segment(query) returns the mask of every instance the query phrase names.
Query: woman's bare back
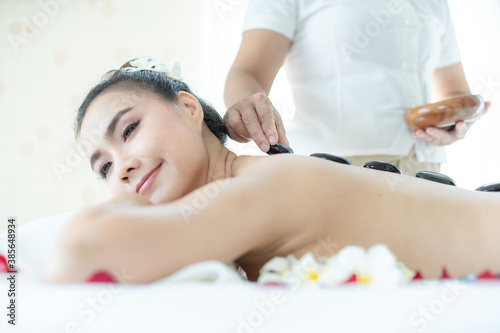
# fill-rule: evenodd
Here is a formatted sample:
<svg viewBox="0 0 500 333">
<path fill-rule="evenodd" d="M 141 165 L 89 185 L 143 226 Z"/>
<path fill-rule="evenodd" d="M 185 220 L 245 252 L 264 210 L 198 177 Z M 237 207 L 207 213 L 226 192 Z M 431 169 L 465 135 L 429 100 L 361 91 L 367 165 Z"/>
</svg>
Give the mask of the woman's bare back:
<svg viewBox="0 0 500 333">
<path fill-rule="evenodd" d="M 278 155 L 271 158 L 259 158 L 247 163 L 251 168 L 243 169 L 239 177 L 251 177 L 264 178 L 278 188 L 275 199 L 268 197 L 270 210 L 277 210 L 281 212 L 279 220 L 273 222 L 288 233 L 270 246 L 267 252 L 250 253 L 237 260 L 253 280 L 258 276 L 258 270 L 266 261 L 275 256 L 285 256 L 290 253 L 299 256 L 310 251 L 316 256 L 328 256 L 348 245 L 357 245 L 368 247 L 376 243 L 385 243 L 410 269 L 419 270 L 427 277 L 438 277 L 445 266 L 453 277 L 492 269 L 500 272 L 500 247 L 496 246 L 496 241 L 500 235 L 500 222 L 496 218 L 500 213 L 500 193 L 479 193 L 411 177 L 335 163 L 311 157 Z M 273 180 L 271 174 L 278 178 Z"/>
</svg>

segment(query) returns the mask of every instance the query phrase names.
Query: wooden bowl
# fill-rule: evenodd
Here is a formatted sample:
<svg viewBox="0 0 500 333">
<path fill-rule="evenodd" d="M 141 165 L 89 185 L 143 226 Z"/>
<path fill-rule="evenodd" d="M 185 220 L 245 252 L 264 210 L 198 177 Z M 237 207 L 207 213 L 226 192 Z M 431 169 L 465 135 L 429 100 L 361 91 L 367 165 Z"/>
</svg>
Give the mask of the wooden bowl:
<svg viewBox="0 0 500 333">
<path fill-rule="evenodd" d="M 424 130 L 429 127 L 436 127 L 446 129 L 452 128 L 457 122 L 462 121 L 469 123 L 478 120 L 483 114 L 485 109 L 485 105 L 484 101 L 480 95 L 467 95 L 420 106 L 406 110 L 404 114 L 404 122 L 413 130 L 422 129 Z"/>
</svg>

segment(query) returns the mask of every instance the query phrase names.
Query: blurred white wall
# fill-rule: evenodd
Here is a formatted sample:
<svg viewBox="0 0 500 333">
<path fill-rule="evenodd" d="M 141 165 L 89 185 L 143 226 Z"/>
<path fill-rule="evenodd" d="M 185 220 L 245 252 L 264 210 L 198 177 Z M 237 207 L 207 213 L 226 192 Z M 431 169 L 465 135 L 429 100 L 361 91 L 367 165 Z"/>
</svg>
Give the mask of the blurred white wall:
<svg viewBox="0 0 500 333">
<path fill-rule="evenodd" d="M 72 126 L 75 111 L 90 88 L 97 83 L 106 71 L 119 67 L 129 59 L 147 55 L 171 64 L 177 59 L 182 62 L 182 75 L 187 82 L 196 88 L 199 80 L 200 35 L 202 12 L 202 0 L 137 1 L 126 0 L 0 0 L 0 227 L 5 227 L 6 216 L 16 216 L 19 223 L 26 223 L 36 218 L 79 209 L 84 206 L 102 201 L 109 196 L 107 189 L 99 182 L 91 171 L 87 159 L 79 153 L 73 137 Z"/>
<path fill-rule="evenodd" d="M 247 0 L 154 0 L 142 1 L 120 0 L 0 0 L 0 138 L 0 229 L 4 227 L 7 216 L 15 216 L 21 224 L 36 218 L 79 209 L 110 197 L 108 191 L 94 176 L 85 157 L 80 154 L 73 139 L 72 124 L 75 111 L 84 96 L 106 71 L 118 67 L 129 59 L 147 55 L 171 64 L 178 59 L 182 65 L 182 76 L 198 94 L 214 104 L 222 114 L 225 110 L 223 92 L 225 78 L 239 47 L 242 21 Z M 500 182 L 500 156 L 498 149 L 500 134 L 496 127 L 500 120 L 500 49 L 497 42 L 500 31 L 500 5 L 498 0 L 449 0 L 469 83 L 474 93 L 481 93 L 494 103 L 489 115 L 474 125 L 466 139 L 449 148 L 449 164 L 443 168 L 443 172 L 455 178 L 460 186 L 471 189 L 488 182 Z M 293 108 L 285 76 L 280 72 L 271 92 L 273 102 L 286 120 L 293 115 Z M 254 143 L 244 145 L 230 145 L 242 153 L 257 153 Z"/>
<path fill-rule="evenodd" d="M 480 0 L 476 1 L 464 0 L 449 0 L 450 7 L 465 71 L 472 93 L 481 95 L 492 102 L 491 110 L 479 121 L 473 125 L 464 139 L 448 147 L 448 164 L 444 165 L 442 171 L 456 180 L 458 186 L 470 189 L 474 189 L 486 183 L 495 182 L 500 182 L 500 132 L 498 128 L 500 120 L 500 46 L 498 37 L 500 33 L 500 0 Z"/>
</svg>

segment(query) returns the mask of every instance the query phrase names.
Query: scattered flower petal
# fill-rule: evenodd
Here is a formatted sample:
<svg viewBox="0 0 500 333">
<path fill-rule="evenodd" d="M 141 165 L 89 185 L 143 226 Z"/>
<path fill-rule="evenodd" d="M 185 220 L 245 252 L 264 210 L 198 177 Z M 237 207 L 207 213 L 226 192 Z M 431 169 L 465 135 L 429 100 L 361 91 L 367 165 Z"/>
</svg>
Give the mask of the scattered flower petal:
<svg viewBox="0 0 500 333">
<path fill-rule="evenodd" d="M 98 271 L 88 279 L 85 281 L 91 283 L 96 282 L 100 282 L 117 283 L 116 279 L 110 274 L 108 272 L 104 271 Z"/>
<path fill-rule="evenodd" d="M 451 278 L 448 273 L 445 267 L 443 267 L 442 271 L 442 275 L 440 279 L 451 279 Z"/>
<path fill-rule="evenodd" d="M 485 271 L 479 275 L 477 277 L 478 280 L 500 280 L 500 277 L 497 276 L 493 274 L 492 273 L 490 270 L 486 270 L 488 271 Z"/>
<path fill-rule="evenodd" d="M 357 281 L 357 277 L 356 274 L 352 274 L 351 277 L 348 278 L 344 283 L 344 284 L 355 283 Z"/>
<path fill-rule="evenodd" d="M 8 270 L 8 265 L 6 259 L 3 255 L 0 255 L 0 273 L 2 272 L 4 273 L 8 271 L 9 269 Z"/>
<path fill-rule="evenodd" d="M 422 276 L 420 272 L 421 271 L 417 271 L 412 279 L 412 281 L 421 280 L 424 278 Z"/>
</svg>

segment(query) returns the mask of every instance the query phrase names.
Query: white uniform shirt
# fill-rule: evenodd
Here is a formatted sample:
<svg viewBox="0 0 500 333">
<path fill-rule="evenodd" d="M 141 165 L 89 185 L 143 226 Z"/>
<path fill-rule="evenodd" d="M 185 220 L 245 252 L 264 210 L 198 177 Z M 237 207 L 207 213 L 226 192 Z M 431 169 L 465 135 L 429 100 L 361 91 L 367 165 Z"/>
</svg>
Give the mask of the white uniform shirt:
<svg viewBox="0 0 500 333">
<path fill-rule="evenodd" d="M 431 102 L 431 80 L 435 69 L 450 66 L 460 62 L 460 56 L 446 0 L 250 0 L 245 17 L 244 30 L 265 29 L 280 33 L 293 41 L 285 60 L 285 67 L 296 107 L 296 114 L 287 133 L 291 146 L 297 153 L 304 154 L 323 152 L 346 156 L 379 154 L 398 155 L 407 155 L 414 144 L 419 161 L 434 162 L 446 162 L 444 148 L 414 140 L 403 120 L 403 114 L 406 109 Z"/>
</svg>

